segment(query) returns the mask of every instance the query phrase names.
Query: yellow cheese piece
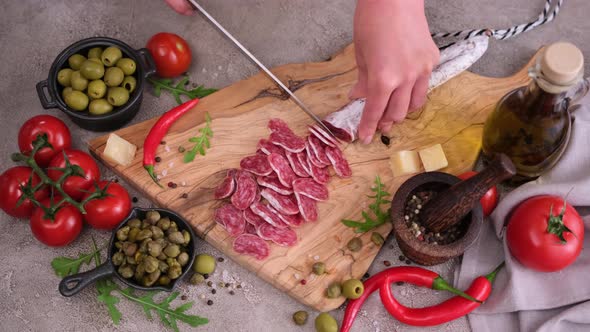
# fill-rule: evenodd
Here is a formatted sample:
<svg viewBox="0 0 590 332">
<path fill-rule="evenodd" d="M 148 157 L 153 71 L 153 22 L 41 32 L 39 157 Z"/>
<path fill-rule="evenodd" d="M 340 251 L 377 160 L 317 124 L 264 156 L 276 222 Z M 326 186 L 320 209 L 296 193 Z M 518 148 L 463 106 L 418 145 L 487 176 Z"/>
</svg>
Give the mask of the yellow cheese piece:
<svg viewBox="0 0 590 332">
<path fill-rule="evenodd" d="M 390 158 L 390 167 L 393 173 L 394 177 L 406 175 L 420 172 L 421 168 L 420 160 L 417 151 L 412 151 L 402 150 L 394 153 Z"/>
<path fill-rule="evenodd" d="M 103 154 L 106 159 L 112 162 L 119 164 L 123 166 L 127 166 L 131 164 L 134 158 L 137 148 L 136 146 L 127 141 L 115 134 L 111 132 L 107 141 Z"/>
<path fill-rule="evenodd" d="M 448 162 L 442 147 L 441 144 L 436 144 L 436 145 L 429 147 L 418 152 L 424 168 L 427 172 L 439 170 L 448 166 Z"/>
</svg>

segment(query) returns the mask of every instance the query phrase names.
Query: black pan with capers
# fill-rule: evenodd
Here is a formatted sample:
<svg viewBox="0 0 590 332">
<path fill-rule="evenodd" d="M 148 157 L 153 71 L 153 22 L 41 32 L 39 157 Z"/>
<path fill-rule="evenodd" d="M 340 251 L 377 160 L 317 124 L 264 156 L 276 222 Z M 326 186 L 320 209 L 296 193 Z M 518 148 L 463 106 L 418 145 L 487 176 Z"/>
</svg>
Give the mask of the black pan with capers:
<svg viewBox="0 0 590 332">
<path fill-rule="evenodd" d="M 150 289 L 171 290 L 179 279 L 183 277 L 193 264 L 194 258 L 194 234 L 187 222 L 173 212 L 165 209 L 146 209 L 134 208 L 130 216 L 117 227 L 111 238 L 109 254 L 109 261 L 93 270 L 70 276 L 63 279 L 59 287 L 60 293 L 65 296 L 74 295 L 87 285 L 97 279 L 114 274 L 127 284 L 137 289 Z"/>
</svg>

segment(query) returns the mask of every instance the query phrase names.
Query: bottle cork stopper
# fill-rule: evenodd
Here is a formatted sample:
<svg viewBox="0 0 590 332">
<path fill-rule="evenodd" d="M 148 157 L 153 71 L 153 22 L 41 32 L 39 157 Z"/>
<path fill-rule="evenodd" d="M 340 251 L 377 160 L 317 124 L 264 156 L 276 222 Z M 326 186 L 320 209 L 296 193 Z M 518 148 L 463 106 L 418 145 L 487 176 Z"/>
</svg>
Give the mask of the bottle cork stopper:
<svg viewBox="0 0 590 332">
<path fill-rule="evenodd" d="M 574 44 L 567 42 L 559 42 L 549 45 L 546 49 L 541 60 L 541 70 L 546 80 L 553 84 L 564 86 L 572 85 L 579 79 L 584 67 L 584 58 L 582 52 Z"/>
</svg>

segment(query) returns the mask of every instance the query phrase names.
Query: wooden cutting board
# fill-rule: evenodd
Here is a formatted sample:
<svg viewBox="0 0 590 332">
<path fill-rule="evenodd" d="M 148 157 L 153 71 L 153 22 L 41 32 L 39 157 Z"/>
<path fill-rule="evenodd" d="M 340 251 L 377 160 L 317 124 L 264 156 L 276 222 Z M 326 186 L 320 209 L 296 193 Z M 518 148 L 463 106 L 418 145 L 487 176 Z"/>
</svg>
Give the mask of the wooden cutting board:
<svg viewBox="0 0 590 332">
<path fill-rule="evenodd" d="M 154 184 L 142 166 L 143 142 L 156 118 L 116 131 L 118 135 L 139 147 L 132 166 L 124 167 L 104 162 L 108 167 L 158 205 L 178 212 L 192 224 L 198 235 L 243 266 L 252 271 L 272 285 L 303 303 L 318 310 L 327 311 L 342 305 L 344 298 L 328 300 L 323 293 L 331 282 L 362 277 L 380 250 L 370 240 L 371 233 L 360 236 L 364 244 L 360 252 L 353 253 L 345 248 L 349 240 L 358 235 L 341 223 L 342 219 L 359 219 L 362 211 L 370 204 L 369 193 L 375 177 L 379 175 L 391 194 L 410 176 L 394 178 L 389 166 L 389 156 L 396 150 L 415 150 L 441 142 L 450 165 L 442 171 L 459 174 L 472 168 L 480 151 L 483 123 L 499 98 L 513 88 L 527 84 L 529 79 L 525 68 L 513 76 L 506 78 L 488 78 L 465 72 L 431 92 L 426 107 L 392 129 L 390 146 L 385 146 L 377 136 L 371 145 L 350 144 L 344 148 L 344 153 L 351 165 L 353 172 L 352 178 L 344 179 L 333 177 L 329 184 L 330 200 L 319 204 L 320 220 L 297 229 L 299 241 L 295 247 L 287 248 L 271 245 L 271 257 L 262 261 L 234 253 L 231 247 L 232 239 L 213 219 L 213 210 L 222 203 L 213 199 L 212 192 L 225 175 L 226 169 L 238 167 L 241 158 L 255 153 L 258 139 L 268 137 L 267 121 L 275 116 L 286 121 L 297 134 L 306 135 L 306 127 L 313 122 L 263 74 L 259 74 L 225 88 L 204 99 L 191 111 L 173 125 L 165 139 L 166 145 L 159 145 L 157 155 L 163 160 L 155 166 L 158 174 L 167 173 L 162 179 L 163 189 Z M 347 94 L 357 77 L 353 47 L 352 44 L 328 61 L 319 63 L 289 64 L 272 70 L 282 80 L 321 117 L 337 110 L 348 102 Z M 197 156 L 194 162 L 184 164 L 178 146 L 189 147 L 188 139 L 198 134 L 198 128 L 203 127 L 205 110 L 211 115 L 214 134 L 211 148 L 205 156 Z M 108 134 L 89 141 L 89 149 L 98 159 L 105 161 L 102 154 Z M 328 273 L 316 278 L 311 272 L 312 264 L 317 261 L 325 262 Z M 376 230 L 386 238 L 392 227 L 387 224 Z M 171 181 L 179 185 L 174 190 L 165 185 Z M 186 193 L 188 198 L 180 197 Z"/>
</svg>

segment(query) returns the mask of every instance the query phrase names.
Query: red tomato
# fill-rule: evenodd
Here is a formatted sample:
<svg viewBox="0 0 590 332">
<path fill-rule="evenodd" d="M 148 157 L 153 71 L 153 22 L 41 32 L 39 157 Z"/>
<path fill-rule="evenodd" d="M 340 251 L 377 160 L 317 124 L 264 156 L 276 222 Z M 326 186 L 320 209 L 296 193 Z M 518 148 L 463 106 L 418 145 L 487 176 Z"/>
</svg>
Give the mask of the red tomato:
<svg viewBox="0 0 590 332">
<path fill-rule="evenodd" d="M 80 233 L 83 226 L 82 215 L 76 207 L 68 204 L 63 204 L 55 214 L 52 220 L 45 218 L 45 211 L 40 207 L 36 207 L 30 219 L 30 224 L 31 230 L 36 239 L 49 246 L 60 247 L 68 245 L 76 239 Z M 51 200 L 49 197 L 40 202 L 45 206 L 49 208 Z M 57 196 L 53 198 L 53 202 L 59 202 L 62 198 Z"/>
<path fill-rule="evenodd" d="M 191 51 L 189 46 L 185 40 L 176 34 L 162 32 L 151 37 L 148 41 L 146 47 L 150 52 L 155 62 L 158 76 L 171 78 L 179 76 L 187 71 L 191 63 Z"/>
<path fill-rule="evenodd" d="M 101 181 L 97 184 L 99 188 L 103 189 L 108 185 L 106 192 L 108 197 L 93 199 L 86 203 L 84 207 L 87 213 L 84 216 L 85 221 L 94 228 L 101 229 L 105 229 L 109 230 L 114 228 L 127 217 L 131 210 L 131 199 L 126 189 L 117 183 L 106 181 Z M 85 199 L 93 193 L 88 193 L 83 197 Z"/>
<path fill-rule="evenodd" d="M 488 216 L 492 213 L 496 206 L 498 202 L 498 195 L 496 185 L 488 190 L 480 200 L 481 205 L 483 210 L 484 216 Z M 477 174 L 477 172 L 473 171 L 468 171 L 458 176 L 460 179 L 465 180 Z"/>
<path fill-rule="evenodd" d="M 65 154 L 72 165 L 78 165 L 83 169 L 85 176 L 70 176 L 65 179 L 62 187 L 67 194 L 75 200 L 79 201 L 84 195 L 84 191 L 90 188 L 94 183 L 100 179 L 100 171 L 97 164 L 89 154 L 79 150 L 65 150 Z M 66 164 L 63 151 L 54 157 L 49 164 L 49 168 L 47 171 L 48 176 L 53 180 L 56 181 L 62 176 L 63 172 L 52 168 L 62 168 L 66 166 Z"/>
<path fill-rule="evenodd" d="M 21 187 L 27 184 L 32 174 L 33 174 L 31 185 L 35 186 L 40 183 L 40 179 L 37 175 L 33 173 L 31 168 L 23 166 L 16 166 L 5 171 L 0 177 L 0 207 L 9 215 L 19 218 L 26 218 L 30 217 L 34 210 L 35 206 L 29 199 L 25 199 L 18 207 L 16 205 L 18 201 L 23 194 Z M 39 201 L 48 196 L 48 187 L 44 187 L 36 192 L 35 193 L 34 198 Z"/>
<path fill-rule="evenodd" d="M 562 218 L 559 217 L 564 205 L 564 199 L 556 196 L 543 195 L 528 199 L 522 203 L 513 211 L 508 224 L 506 232 L 507 243 L 511 253 L 520 263 L 527 267 L 535 270 L 549 272 L 561 270 L 574 262 L 581 252 L 584 239 L 584 226 L 583 221 L 575 209 L 567 203 L 565 213 Z M 559 227 L 561 221 L 571 232 L 563 231 L 563 238 L 565 242 L 560 241 L 558 235 L 549 232 L 550 220 L 552 228 Z"/>
<path fill-rule="evenodd" d="M 35 160 L 39 166 L 46 167 L 54 156 L 63 150 L 71 147 L 71 135 L 67 126 L 59 119 L 50 115 L 39 115 L 29 119 L 23 124 L 18 133 L 18 143 L 20 151 L 26 155 L 30 154 L 33 148 L 33 143 L 38 135 L 45 133 L 48 137 L 48 141 L 52 146 L 52 148 L 47 147 L 39 150 L 35 156 Z"/>
</svg>

